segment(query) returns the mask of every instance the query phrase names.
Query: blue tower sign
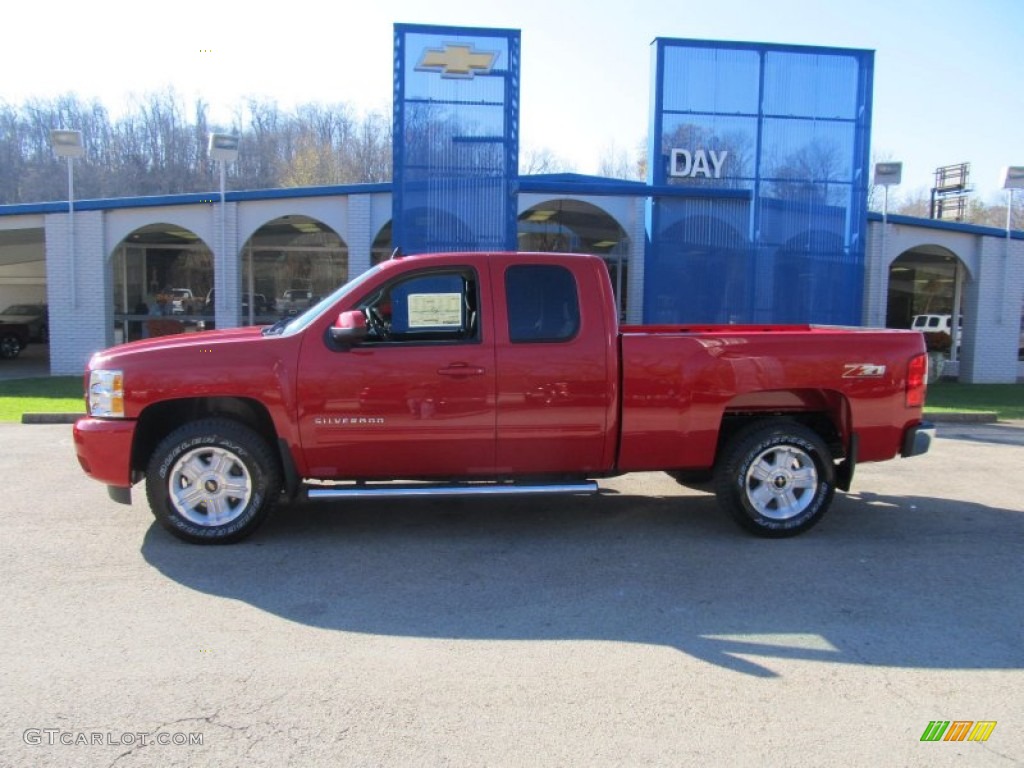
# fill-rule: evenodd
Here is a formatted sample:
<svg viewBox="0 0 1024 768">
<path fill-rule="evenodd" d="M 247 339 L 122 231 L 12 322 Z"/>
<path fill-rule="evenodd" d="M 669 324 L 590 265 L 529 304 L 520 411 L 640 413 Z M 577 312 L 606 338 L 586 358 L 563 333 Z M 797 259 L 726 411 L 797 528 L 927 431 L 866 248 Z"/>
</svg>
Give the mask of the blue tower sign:
<svg viewBox="0 0 1024 768">
<path fill-rule="evenodd" d="M 520 34 L 518 30 L 447 27 L 396 24 L 394 42 L 393 243 L 407 253 L 436 252 L 450 250 L 514 250 L 516 245 L 516 206 L 519 133 L 519 68 Z"/>
<path fill-rule="evenodd" d="M 645 265 L 645 321 L 656 323 L 723 322 L 801 322 L 859 324 L 861 318 L 872 91 L 873 51 L 692 40 L 657 39 L 653 45 L 654 77 L 648 172 L 652 195 L 648 208 L 649 249 Z"/>
</svg>

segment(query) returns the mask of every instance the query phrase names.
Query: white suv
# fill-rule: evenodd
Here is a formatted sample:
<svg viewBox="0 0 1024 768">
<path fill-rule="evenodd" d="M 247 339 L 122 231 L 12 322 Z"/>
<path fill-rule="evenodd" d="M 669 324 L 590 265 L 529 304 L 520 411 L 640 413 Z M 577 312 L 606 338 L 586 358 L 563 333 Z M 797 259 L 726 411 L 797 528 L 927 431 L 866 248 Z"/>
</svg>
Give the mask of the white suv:
<svg viewBox="0 0 1024 768">
<path fill-rule="evenodd" d="M 951 315 L 947 314 L 922 314 L 913 316 L 911 329 L 927 333 L 944 333 L 951 336 Z"/>
<path fill-rule="evenodd" d="M 288 316 L 295 315 L 314 305 L 319 299 L 319 297 L 314 296 L 312 290 L 306 289 L 297 289 L 293 288 L 285 291 L 278 303 L 282 316 Z"/>
</svg>

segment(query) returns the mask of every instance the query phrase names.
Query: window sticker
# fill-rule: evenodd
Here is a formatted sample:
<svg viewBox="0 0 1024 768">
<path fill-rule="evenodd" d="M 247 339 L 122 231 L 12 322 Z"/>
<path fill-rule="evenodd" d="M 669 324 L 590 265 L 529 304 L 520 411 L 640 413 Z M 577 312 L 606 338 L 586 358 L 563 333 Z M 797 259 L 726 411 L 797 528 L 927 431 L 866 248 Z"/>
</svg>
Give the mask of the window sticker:
<svg viewBox="0 0 1024 768">
<path fill-rule="evenodd" d="M 431 293 L 429 294 L 409 294 L 408 299 L 408 324 L 410 329 L 421 328 L 452 327 L 457 328 L 462 327 L 462 293 Z"/>
</svg>

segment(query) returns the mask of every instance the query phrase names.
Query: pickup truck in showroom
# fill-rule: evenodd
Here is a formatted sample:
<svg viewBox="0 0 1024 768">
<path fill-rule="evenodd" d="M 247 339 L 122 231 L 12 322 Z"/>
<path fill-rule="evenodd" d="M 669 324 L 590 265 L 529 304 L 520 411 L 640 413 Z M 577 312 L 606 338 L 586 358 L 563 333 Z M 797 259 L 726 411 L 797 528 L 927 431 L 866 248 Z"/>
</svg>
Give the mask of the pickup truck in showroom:
<svg viewBox="0 0 1024 768">
<path fill-rule="evenodd" d="M 197 543 L 232 543 L 252 533 L 277 503 L 303 495 L 308 499 L 598 493 L 598 480 L 629 472 L 662 470 L 685 484 L 712 482 L 721 507 L 746 529 L 769 538 L 799 534 L 822 520 L 837 489 L 849 490 L 856 464 L 918 455 L 928 451 L 935 429 L 922 420 L 928 360 L 920 332 L 789 325 L 619 326 L 608 270 L 600 257 L 546 253 L 454 253 L 393 258 L 369 270 L 302 314 L 268 326 L 182 334 L 130 343 L 93 354 L 84 377 L 88 414 L 74 426 L 74 445 L 83 471 L 106 485 L 113 500 L 130 504 L 132 485 L 144 480 L 149 505 L 159 522 L 178 538 Z"/>
</svg>

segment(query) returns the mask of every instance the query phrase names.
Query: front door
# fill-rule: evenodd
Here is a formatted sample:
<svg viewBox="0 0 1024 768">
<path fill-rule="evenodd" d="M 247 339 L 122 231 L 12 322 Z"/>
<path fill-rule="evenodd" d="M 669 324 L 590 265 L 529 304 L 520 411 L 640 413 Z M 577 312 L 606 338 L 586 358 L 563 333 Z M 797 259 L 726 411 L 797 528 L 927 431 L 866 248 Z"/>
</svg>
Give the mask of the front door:
<svg viewBox="0 0 1024 768">
<path fill-rule="evenodd" d="M 369 293 L 358 304 L 367 316 L 370 336 L 348 350 L 339 351 L 311 333 L 303 343 L 299 391 L 301 435 L 307 463 L 314 478 L 402 478 L 489 475 L 495 470 L 495 380 L 494 349 L 481 308 L 482 282 L 475 269 L 448 267 L 406 273 Z"/>
</svg>

